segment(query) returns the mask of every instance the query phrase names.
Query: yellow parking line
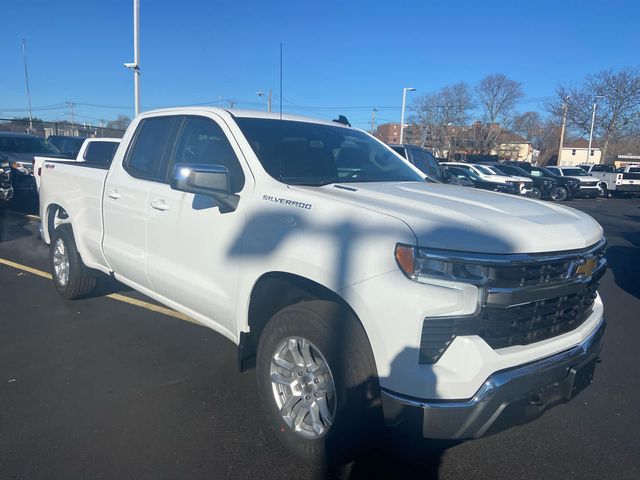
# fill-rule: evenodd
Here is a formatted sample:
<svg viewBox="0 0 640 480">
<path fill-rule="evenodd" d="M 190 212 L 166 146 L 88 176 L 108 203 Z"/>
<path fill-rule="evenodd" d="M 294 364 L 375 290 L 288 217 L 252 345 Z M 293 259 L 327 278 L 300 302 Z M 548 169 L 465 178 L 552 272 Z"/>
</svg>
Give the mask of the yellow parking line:
<svg viewBox="0 0 640 480">
<path fill-rule="evenodd" d="M 143 308 L 195 324 L 199 324 L 199 323 L 185 315 L 172 309 L 157 305 L 144 301 L 116 293 L 107 295 L 106 297 Z M 8 260 L 0 258 L 0 264 L 1 264 L 48 279 L 52 279 L 51 274 L 37 269 Z"/>
</svg>

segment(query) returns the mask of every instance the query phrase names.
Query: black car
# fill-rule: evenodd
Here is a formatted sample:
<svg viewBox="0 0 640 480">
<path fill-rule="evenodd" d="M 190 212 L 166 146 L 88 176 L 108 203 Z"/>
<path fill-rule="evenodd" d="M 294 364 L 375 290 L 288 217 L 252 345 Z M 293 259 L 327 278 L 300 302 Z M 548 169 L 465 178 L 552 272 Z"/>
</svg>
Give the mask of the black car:
<svg viewBox="0 0 640 480">
<path fill-rule="evenodd" d="M 37 136 L 26 134 L 10 132 L 0 132 L 0 153 L 7 158 L 11 168 L 12 183 L 14 190 L 35 190 L 35 181 L 33 175 L 33 166 L 34 156 L 40 155 L 53 156 L 60 156 L 59 151 L 51 145 L 46 143 L 42 138 Z"/>
<path fill-rule="evenodd" d="M 85 139 L 85 137 L 56 135 L 50 135 L 46 141 L 47 143 L 54 146 L 62 155 L 75 159 Z"/>
<path fill-rule="evenodd" d="M 0 153 L 0 201 L 10 201 L 13 195 L 13 189 L 11 179 L 11 168 L 9 162 L 8 157 Z"/>
<path fill-rule="evenodd" d="M 443 168 L 444 183 L 446 183 L 463 186 L 467 186 L 490 191 L 500 191 L 505 185 L 484 180 L 478 176 L 475 172 L 454 166 L 446 165 Z M 508 194 L 512 192 L 504 192 Z"/>
<path fill-rule="evenodd" d="M 559 176 L 543 167 L 538 167 L 526 162 L 507 162 L 499 165 L 514 165 L 526 171 L 533 177 L 545 178 L 554 180 L 558 186 L 550 193 L 550 198 L 555 201 L 564 201 L 576 195 L 580 188 L 580 180 Z"/>
<path fill-rule="evenodd" d="M 406 144 L 390 144 L 389 146 L 406 159 L 430 178 L 443 183 L 444 179 L 442 169 L 435 157 L 426 149 L 414 145 Z"/>
</svg>

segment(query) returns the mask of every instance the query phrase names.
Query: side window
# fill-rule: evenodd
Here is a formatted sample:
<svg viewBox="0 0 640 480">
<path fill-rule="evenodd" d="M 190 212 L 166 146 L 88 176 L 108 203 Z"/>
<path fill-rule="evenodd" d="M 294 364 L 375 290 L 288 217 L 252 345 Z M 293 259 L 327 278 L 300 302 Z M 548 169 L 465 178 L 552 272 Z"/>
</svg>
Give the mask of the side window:
<svg viewBox="0 0 640 480">
<path fill-rule="evenodd" d="M 171 116 L 165 117 L 154 117 L 143 119 L 138 126 L 133 144 L 129 151 L 126 159 L 124 165 L 125 170 L 133 176 L 139 178 L 155 181 L 164 180 L 165 175 L 163 169 L 168 148 L 170 144 L 172 135 L 172 130 L 179 117 Z"/>
<path fill-rule="evenodd" d="M 594 172 L 603 172 L 604 170 L 603 166 L 601 165 L 594 165 L 591 171 Z"/>
<path fill-rule="evenodd" d="M 241 165 L 226 136 L 219 125 L 209 118 L 194 116 L 186 116 L 177 143 L 174 158 L 174 164 L 196 164 L 217 165 L 226 167 L 229 174 L 231 192 L 236 193 L 243 189 L 245 178 Z"/>
<path fill-rule="evenodd" d="M 90 142 L 84 154 L 84 158 L 87 162 L 91 162 L 109 165 L 111 162 L 118 145 L 116 142 L 103 142 Z"/>
<path fill-rule="evenodd" d="M 404 158 L 406 159 L 407 158 L 407 154 L 405 149 L 404 147 L 400 147 L 394 146 L 392 147 L 391 147 L 395 152 L 399 154 Z"/>
</svg>

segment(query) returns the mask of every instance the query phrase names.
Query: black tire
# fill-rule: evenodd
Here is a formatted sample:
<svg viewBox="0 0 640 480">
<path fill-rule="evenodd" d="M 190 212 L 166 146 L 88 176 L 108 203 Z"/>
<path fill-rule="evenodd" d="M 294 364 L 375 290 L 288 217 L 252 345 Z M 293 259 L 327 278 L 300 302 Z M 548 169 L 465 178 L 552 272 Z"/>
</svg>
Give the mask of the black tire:
<svg viewBox="0 0 640 480">
<path fill-rule="evenodd" d="M 542 198 L 542 194 L 541 190 L 537 187 L 533 187 L 532 190 L 531 195 L 530 197 L 534 199 L 540 199 Z"/>
<path fill-rule="evenodd" d="M 382 432 L 382 413 L 377 372 L 370 345 L 364 330 L 359 322 L 350 311 L 336 303 L 318 300 L 299 303 L 285 308 L 273 316 L 266 326 L 260 337 L 257 356 L 257 376 L 258 390 L 268 420 L 277 436 L 288 449 L 303 458 L 314 463 L 337 464 L 350 461 L 367 448 L 367 441 L 377 437 L 376 433 Z M 285 422 L 276 403 L 271 380 L 271 364 L 273 356 L 283 342 L 292 337 L 305 338 L 322 354 L 332 374 L 335 386 L 335 414 L 333 422 L 324 435 L 318 438 L 304 438 Z"/>
<path fill-rule="evenodd" d="M 598 187 L 597 197 L 604 198 L 608 197 L 608 192 L 606 184 L 599 184 Z"/>
<path fill-rule="evenodd" d="M 97 278 L 96 273 L 84 265 L 76 246 L 71 225 L 65 224 L 56 228 L 51 239 L 50 252 L 50 267 L 55 287 L 60 295 L 66 299 L 75 299 L 85 297 L 89 295 L 96 289 L 97 283 Z M 62 242 L 68 258 L 68 278 L 66 282 L 62 283 L 56 274 L 54 266 L 54 252 L 59 241 Z"/>
<path fill-rule="evenodd" d="M 551 195 L 551 199 L 556 202 L 566 201 L 569 197 L 569 195 L 568 191 L 565 187 L 559 186 L 552 191 Z"/>
</svg>

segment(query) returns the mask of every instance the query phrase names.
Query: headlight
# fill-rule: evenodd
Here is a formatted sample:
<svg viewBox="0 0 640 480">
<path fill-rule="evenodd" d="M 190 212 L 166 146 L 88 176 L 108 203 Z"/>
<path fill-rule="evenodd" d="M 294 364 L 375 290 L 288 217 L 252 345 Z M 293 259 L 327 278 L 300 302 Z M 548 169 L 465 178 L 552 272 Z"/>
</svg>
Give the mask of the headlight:
<svg viewBox="0 0 640 480">
<path fill-rule="evenodd" d="M 17 162 L 11 162 L 11 167 L 26 175 L 30 174 L 29 168 L 27 166 Z"/>
<path fill-rule="evenodd" d="M 428 250 L 423 248 L 399 244 L 396 247 L 395 256 L 400 269 L 412 280 L 429 284 L 430 279 L 454 281 L 475 284 L 482 284 L 489 280 L 490 270 L 487 266 L 473 264 L 456 260 Z"/>
</svg>

